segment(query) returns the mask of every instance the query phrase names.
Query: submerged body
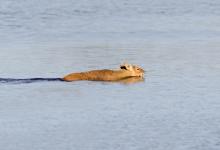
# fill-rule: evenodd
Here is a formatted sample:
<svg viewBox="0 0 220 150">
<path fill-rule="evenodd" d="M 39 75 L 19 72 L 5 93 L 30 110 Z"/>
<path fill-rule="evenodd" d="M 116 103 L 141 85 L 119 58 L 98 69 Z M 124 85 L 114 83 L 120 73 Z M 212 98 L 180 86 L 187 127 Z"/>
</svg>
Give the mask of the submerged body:
<svg viewBox="0 0 220 150">
<path fill-rule="evenodd" d="M 115 81 L 130 77 L 143 77 L 144 73 L 144 70 L 136 66 L 127 64 L 123 64 L 125 65 L 121 65 L 119 70 L 107 70 L 109 69 L 97 70 L 88 71 L 86 72 L 74 73 L 67 75 L 63 78 L 61 78 L 65 81 L 72 81 L 83 80 L 100 81 Z"/>
</svg>

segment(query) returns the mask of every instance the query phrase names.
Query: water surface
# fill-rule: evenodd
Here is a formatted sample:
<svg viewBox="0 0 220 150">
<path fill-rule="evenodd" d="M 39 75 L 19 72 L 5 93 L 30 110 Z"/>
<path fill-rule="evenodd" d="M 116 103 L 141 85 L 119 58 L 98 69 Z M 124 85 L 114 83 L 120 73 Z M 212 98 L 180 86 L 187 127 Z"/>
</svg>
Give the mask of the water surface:
<svg viewBox="0 0 220 150">
<path fill-rule="evenodd" d="M 132 84 L 84 81 L 74 82 L 49 81 L 28 83 L 20 82 L 13 84 L 6 82 L 0 82 L 0 146 L 5 150 L 15 149 L 20 150 L 28 149 L 37 150 L 83 149 L 96 150 L 186 150 L 190 149 L 207 150 L 218 150 L 220 146 L 220 103 L 219 99 L 220 95 L 220 53 L 219 49 L 220 33 L 220 2 L 216 0 L 209 1 L 205 0 L 193 0 L 177 1 L 171 0 L 163 1 L 139 0 L 135 1 L 129 0 L 97 0 L 93 1 L 85 0 L 80 1 L 60 0 L 9 0 L 0 2 L 0 78 L 20 79 L 31 78 L 59 78 L 71 72 L 95 69 L 105 69 L 118 68 L 124 61 L 139 65 L 146 70 L 145 81 Z"/>
</svg>

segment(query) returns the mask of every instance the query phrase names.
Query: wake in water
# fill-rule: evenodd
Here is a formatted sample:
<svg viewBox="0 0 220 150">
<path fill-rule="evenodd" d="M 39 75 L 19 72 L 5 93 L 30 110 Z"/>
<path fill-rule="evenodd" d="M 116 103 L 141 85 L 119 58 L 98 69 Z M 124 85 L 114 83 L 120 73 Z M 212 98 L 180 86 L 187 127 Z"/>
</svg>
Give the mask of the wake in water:
<svg viewBox="0 0 220 150">
<path fill-rule="evenodd" d="M 67 82 L 61 78 L 27 78 L 23 79 L 9 78 L 0 78 L 0 84 L 23 84 L 30 83 L 47 82 L 57 82 L 55 81 L 62 82 Z M 144 81 L 144 78 L 140 77 L 128 77 L 130 78 L 125 78 L 120 80 L 114 81 L 109 81 L 107 82 L 117 83 L 115 82 L 119 83 L 126 84 L 131 84 L 140 82 Z"/>
<path fill-rule="evenodd" d="M 60 78 L 28 78 L 22 79 L 8 78 L 0 78 L 0 83 L 4 83 L 15 84 L 30 83 L 40 82 L 44 82 L 57 81 L 64 81 Z"/>
</svg>

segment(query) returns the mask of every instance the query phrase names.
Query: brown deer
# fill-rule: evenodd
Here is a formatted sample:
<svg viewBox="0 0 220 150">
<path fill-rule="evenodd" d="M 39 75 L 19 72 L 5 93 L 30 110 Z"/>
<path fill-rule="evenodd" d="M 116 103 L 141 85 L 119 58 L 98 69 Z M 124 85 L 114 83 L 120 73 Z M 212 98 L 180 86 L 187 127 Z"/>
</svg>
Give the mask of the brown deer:
<svg viewBox="0 0 220 150">
<path fill-rule="evenodd" d="M 143 78 L 144 74 L 144 70 L 141 68 L 137 66 L 129 64 L 124 64 L 120 66 L 120 69 L 116 70 L 110 70 L 106 69 L 100 70 L 95 70 L 83 72 L 77 73 L 72 73 L 67 75 L 62 78 L 62 80 L 67 81 L 74 81 L 83 80 L 100 81 L 116 81 L 127 78 L 132 77 L 138 77 Z"/>
</svg>

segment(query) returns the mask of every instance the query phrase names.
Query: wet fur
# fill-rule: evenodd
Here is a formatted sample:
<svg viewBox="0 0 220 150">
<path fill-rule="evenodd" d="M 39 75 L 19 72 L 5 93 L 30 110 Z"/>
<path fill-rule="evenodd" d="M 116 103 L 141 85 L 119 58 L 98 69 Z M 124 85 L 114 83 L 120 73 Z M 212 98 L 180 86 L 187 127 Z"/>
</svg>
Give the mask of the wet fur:
<svg viewBox="0 0 220 150">
<path fill-rule="evenodd" d="M 137 67 L 135 66 L 122 65 L 119 70 L 110 70 L 106 69 L 102 70 L 95 70 L 84 72 L 77 73 L 73 73 L 68 75 L 63 78 L 64 81 L 72 81 L 83 80 L 100 81 L 115 81 L 130 77 L 138 76 L 140 75 L 135 74 L 133 68 L 132 69 L 128 67 Z M 140 72 L 144 72 L 143 69 L 139 68 L 141 69 Z"/>
<path fill-rule="evenodd" d="M 73 73 L 64 77 L 63 80 L 68 81 L 85 80 L 102 81 L 114 81 L 119 80 L 123 78 L 126 78 L 128 75 L 128 71 L 120 70 L 116 71 L 110 70 L 104 69 L 106 70 L 97 70 L 85 72 L 77 73 Z"/>
</svg>

